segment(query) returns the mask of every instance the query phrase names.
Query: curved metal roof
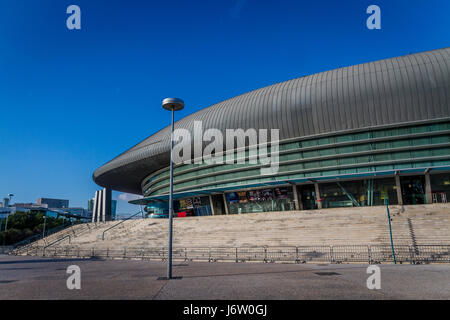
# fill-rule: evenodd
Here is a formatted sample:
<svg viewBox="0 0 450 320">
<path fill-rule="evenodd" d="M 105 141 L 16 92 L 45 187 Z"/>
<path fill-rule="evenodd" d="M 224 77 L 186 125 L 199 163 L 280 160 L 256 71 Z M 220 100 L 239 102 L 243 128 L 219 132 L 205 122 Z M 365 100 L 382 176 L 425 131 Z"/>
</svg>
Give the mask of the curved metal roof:
<svg viewBox="0 0 450 320">
<path fill-rule="evenodd" d="M 280 129 L 280 140 L 284 139 L 330 133 L 340 131 L 400 123 L 450 117 L 450 48 L 440 49 L 362 64 L 319 73 L 283 82 L 249 92 L 213 105 L 192 114 L 176 122 L 175 128 L 184 128 L 192 131 L 194 120 L 203 120 L 203 129 L 214 128 L 224 131 L 231 128 Z M 101 186 L 121 191 L 141 194 L 140 183 L 145 176 L 169 164 L 170 148 L 170 126 L 167 126 L 96 170 L 93 175 L 94 181 Z"/>
</svg>

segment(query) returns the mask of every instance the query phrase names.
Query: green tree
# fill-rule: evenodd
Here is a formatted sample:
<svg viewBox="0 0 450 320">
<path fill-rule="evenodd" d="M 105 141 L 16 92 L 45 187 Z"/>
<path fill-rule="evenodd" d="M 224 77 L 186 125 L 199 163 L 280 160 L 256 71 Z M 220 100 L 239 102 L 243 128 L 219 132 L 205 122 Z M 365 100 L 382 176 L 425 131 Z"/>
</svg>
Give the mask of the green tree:
<svg viewBox="0 0 450 320">
<path fill-rule="evenodd" d="M 0 233 L 0 244 L 10 245 L 16 243 L 36 234 L 42 234 L 44 226 L 44 219 L 45 213 L 39 211 L 21 212 L 18 211 L 8 217 L 8 227 L 7 231 L 4 231 L 6 219 L 2 220 L 2 229 Z M 46 231 L 59 227 L 65 224 L 65 220 L 63 218 L 59 218 L 47 216 L 46 221 Z"/>
</svg>

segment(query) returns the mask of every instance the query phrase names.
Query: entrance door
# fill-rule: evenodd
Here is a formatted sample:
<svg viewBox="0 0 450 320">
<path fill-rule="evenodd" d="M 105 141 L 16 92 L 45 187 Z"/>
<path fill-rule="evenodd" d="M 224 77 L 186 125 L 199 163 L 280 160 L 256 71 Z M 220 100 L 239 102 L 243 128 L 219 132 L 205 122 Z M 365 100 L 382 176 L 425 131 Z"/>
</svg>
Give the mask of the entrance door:
<svg viewBox="0 0 450 320">
<path fill-rule="evenodd" d="M 308 210 L 317 209 L 317 206 L 315 194 L 315 189 L 313 184 L 309 185 L 305 185 L 297 186 L 298 191 L 300 195 L 302 204 L 304 210 Z"/>
<path fill-rule="evenodd" d="M 426 202 L 425 197 L 425 180 L 424 176 L 412 176 L 408 177 L 400 177 L 401 183 L 403 202 L 405 205 L 423 204 Z"/>
<path fill-rule="evenodd" d="M 224 215 L 225 213 L 224 203 L 223 196 L 222 194 L 214 194 L 216 195 L 211 195 L 213 204 L 214 210 L 215 215 Z"/>
</svg>

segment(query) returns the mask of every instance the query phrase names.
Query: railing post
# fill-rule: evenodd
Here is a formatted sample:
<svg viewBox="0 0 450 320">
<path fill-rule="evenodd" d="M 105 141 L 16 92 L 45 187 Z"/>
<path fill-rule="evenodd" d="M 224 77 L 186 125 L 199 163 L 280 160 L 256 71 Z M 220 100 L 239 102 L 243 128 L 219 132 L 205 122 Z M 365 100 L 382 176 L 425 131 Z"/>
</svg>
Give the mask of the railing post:
<svg viewBox="0 0 450 320">
<path fill-rule="evenodd" d="M 211 249 L 209 246 L 208 258 L 208 262 L 211 262 Z"/>
<path fill-rule="evenodd" d="M 409 263 L 414 264 L 415 264 L 415 258 L 414 260 L 413 250 L 411 246 L 408 246 L 409 250 L 409 253 L 411 262 Z"/>
<path fill-rule="evenodd" d="M 126 246 L 124 249 L 123 258 L 124 260 L 126 258 L 127 250 Z"/>
<path fill-rule="evenodd" d="M 335 260 L 334 259 L 333 246 L 330 246 L 330 263 L 333 263 Z"/>
<path fill-rule="evenodd" d="M 187 261 L 187 248 L 184 248 L 185 252 L 185 261 Z"/>
<path fill-rule="evenodd" d="M 264 262 L 267 263 L 267 247 L 264 247 Z"/>
<path fill-rule="evenodd" d="M 109 258 L 109 248 L 108 246 L 107 251 L 106 257 Z"/>
<path fill-rule="evenodd" d="M 236 246 L 235 251 L 235 261 L 237 264 L 238 260 L 238 249 Z"/>
<path fill-rule="evenodd" d="M 298 265 L 299 261 L 299 251 L 297 245 L 296 248 L 296 259 L 295 261 Z"/>
<path fill-rule="evenodd" d="M 368 254 L 368 263 L 371 264 L 372 262 L 372 256 L 371 249 L 370 245 L 367 246 Z"/>
</svg>

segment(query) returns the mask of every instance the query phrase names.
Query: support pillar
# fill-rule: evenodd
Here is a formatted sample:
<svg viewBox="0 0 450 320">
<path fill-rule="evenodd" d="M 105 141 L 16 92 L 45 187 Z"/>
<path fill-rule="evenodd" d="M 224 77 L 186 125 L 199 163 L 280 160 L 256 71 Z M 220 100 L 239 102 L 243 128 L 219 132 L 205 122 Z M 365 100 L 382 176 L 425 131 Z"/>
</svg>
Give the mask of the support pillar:
<svg viewBox="0 0 450 320">
<path fill-rule="evenodd" d="M 112 203 L 112 190 L 109 188 L 105 188 L 104 191 L 104 197 L 105 201 L 104 206 L 104 210 L 103 221 L 111 221 L 112 219 L 112 207 L 111 209 Z"/>
<path fill-rule="evenodd" d="M 210 194 L 209 197 L 211 210 L 213 217 L 215 214 L 215 212 L 213 202 L 212 197 Z"/>
<path fill-rule="evenodd" d="M 100 221 L 100 217 L 103 211 L 103 200 L 102 202 L 103 196 L 103 190 L 100 190 L 99 193 L 97 200 L 98 198 L 98 207 L 96 219 L 97 219 L 96 222 L 99 223 Z"/>
<path fill-rule="evenodd" d="M 425 188 L 426 202 L 427 204 L 431 204 L 433 203 L 432 198 L 432 194 L 430 178 L 430 174 L 427 172 L 425 174 Z"/>
<path fill-rule="evenodd" d="M 320 193 L 319 186 L 317 182 L 314 182 L 315 192 L 315 196 L 318 209 L 322 209 L 322 201 L 319 201 L 320 197 Z"/>
<path fill-rule="evenodd" d="M 293 194 L 295 210 L 301 210 L 300 207 L 298 194 L 296 184 L 292 184 Z"/>
<path fill-rule="evenodd" d="M 402 192 L 400 180 L 400 178 L 398 174 L 396 174 L 395 177 L 396 189 L 397 193 L 398 205 L 403 205 Z"/>
<path fill-rule="evenodd" d="M 228 205 L 226 199 L 225 193 L 221 194 L 223 195 L 224 206 L 226 215 L 230 214 L 229 213 Z"/>
<path fill-rule="evenodd" d="M 92 223 L 96 222 L 95 221 L 98 209 L 98 193 L 100 192 L 96 191 L 95 193 L 93 206 L 92 211 Z"/>
</svg>

